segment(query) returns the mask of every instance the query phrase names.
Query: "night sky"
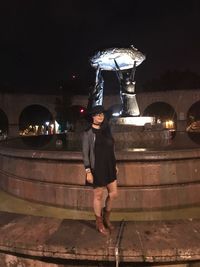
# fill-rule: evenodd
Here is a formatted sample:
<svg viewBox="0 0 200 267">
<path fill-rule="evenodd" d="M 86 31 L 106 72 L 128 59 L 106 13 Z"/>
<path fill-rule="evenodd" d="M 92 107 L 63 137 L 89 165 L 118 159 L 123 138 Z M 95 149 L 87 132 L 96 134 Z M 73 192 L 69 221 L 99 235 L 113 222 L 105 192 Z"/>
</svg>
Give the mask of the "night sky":
<svg viewBox="0 0 200 267">
<path fill-rule="evenodd" d="M 0 3 L 0 88 L 17 87 L 27 87 L 55 86 L 73 79 L 79 80 L 83 87 L 88 87 L 94 80 L 94 71 L 89 64 L 89 57 L 99 50 L 112 47 L 128 47 L 132 44 L 146 55 L 146 60 L 136 69 L 136 80 L 138 84 L 158 77 L 167 70 L 189 70 L 200 75 L 200 0 L 176 0 L 170 1 L 162 0 L 158 1 L 154 0 L 114 0 L 100 1 L 74 0 L 34 0 L 7 0 Z"/>
</svg>

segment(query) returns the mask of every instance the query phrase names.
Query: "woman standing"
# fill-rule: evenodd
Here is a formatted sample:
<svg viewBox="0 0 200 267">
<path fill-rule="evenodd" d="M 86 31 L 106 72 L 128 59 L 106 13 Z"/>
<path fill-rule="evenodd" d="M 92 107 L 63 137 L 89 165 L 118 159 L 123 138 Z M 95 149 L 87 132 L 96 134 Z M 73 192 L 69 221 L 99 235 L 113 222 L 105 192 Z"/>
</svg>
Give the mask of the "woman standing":
<svg viewBox="0 0 200 267">
<path fill-rule="evenodd" d="M 112 208 L 112 204 L 113 200 L 117 197 L 117 191 L 116 162 L 114 152 L 114 141 L 112 136 L 110 130 L 109 126 L 105 118 L 103 106 L 98 105 L 92 108 L 90 114 L 92 118 L 92 122 L 91 126 L 88 130 L 84 132 L 83 139 L 83 160 L 86 172 L 86 182 L 92 184 L 94 189 L 93 206 L 96 219 L 96 227 L 99 232 L 106 235 L 114 228 L 110 222 L 110 213 Z M 106 186 L 108 194 L 105 202 L 105 206 L 102 211 L 102 206 L 103 191 Z"/>
</svg>

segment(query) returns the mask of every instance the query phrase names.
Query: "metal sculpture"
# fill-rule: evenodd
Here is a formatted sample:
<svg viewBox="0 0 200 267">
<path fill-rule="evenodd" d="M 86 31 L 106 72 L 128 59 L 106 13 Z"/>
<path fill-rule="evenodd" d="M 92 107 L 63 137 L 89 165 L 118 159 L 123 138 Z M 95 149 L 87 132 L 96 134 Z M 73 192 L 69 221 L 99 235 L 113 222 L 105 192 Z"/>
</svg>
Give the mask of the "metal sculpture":
<svg viewBox="0 0 200 267">
<path fill-rule="evenodd" d="M 115 71 L 117 75 L 119 81 L 120 87 L 120 96 L 122 104 L 122 108 L 121 112 L 122 116 L 137 116 L 140 114 L 136 99 L 135 88 L 135 83 L 134 79 L 136 67 L 140 65 L 145 59 L 145 55 L 144 55 L 134 47 L 132 46 L 129 48 L 112 48 L 102 51 L 97 52 L 90 60 L 91 66 L 96 69 L 96 79 L 94 88 L 90 95 L 88 106 L 103 105 L 103 86 L 104 82 L 102 77 L 101 70 L 111 71 Z M 131 69 L 130 75 L 125 78 L 123 74 L 123 70 L 128 70 Z"/>
</svg>

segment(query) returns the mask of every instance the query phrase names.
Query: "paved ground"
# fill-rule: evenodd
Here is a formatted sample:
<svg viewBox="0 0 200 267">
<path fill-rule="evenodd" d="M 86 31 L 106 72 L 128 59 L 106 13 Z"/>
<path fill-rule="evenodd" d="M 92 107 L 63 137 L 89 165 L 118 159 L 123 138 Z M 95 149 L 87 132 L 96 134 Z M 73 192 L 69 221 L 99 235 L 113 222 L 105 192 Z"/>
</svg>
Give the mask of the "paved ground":
<svg viewBox="0 0 200 267">
<path fill-rule="evenodd" d="M 180 262 L 181 266 L 188 267 L 189 265 L 183 262 L 194 260 L 200 261 L 200 208 L 178 210 L 171 212 L 157 212 L 146 214 L 146 212 L 136 213 L 114 213 L 113 216 L 115 226 L 115 230 L 108 237 L 104 237 L 96 231 L 92 213 L 88 212 L 78 212 L 31 203 L 11 196 L 1 191 L 0 198 L 0 267 L 10 266 L 14 267 L 23 266 L 57 266 L 51 262 L 63 262 L 69 260 L 92 260 L 89 264 L 99 261 L 112 261 L 113 264 L 116 260 L 127 262 L 132 262 L 129 266 L 140 266 L 140 263 L 149 262 L 149 264 L 172 262 Z M 21 256 L 25 260 L 29 259 L 29 265 L 23 265 L 19 260 Z M 42 265 L 30 265 L 33 256 L 34 262 L 43 260 Z M 64 266 L 75 266 L 73 262 L 73 265 L 61 265 Z M 10 262 L 15 262 L 16 264 L 10 265 Z M 97 266 L 87 264 L 84 266 Z M 119 257 L 115 258 L 118 252 Z M 137 265 L 134 265 L 133 262 L 137 262 Z"/>
<path fill-rule="evenodd" d="M 118 246 L 119 261 L 132 262 L 170 262 L 190 260 L 200 260 L 200 220 L 159 221 L 145 222 L 123 222 L 114 222 L 115 226 L 115 230 L 107 237 L 100 235 L 95 228 L 94 221 L 78 220 L 61 219 L 42 217 L 3 212 L 0 212 L 0 248 L 1 252 L 22 254 L 30 256 L 41 257 L 48 257 L 56 259 L 68 259 L 110 261 L 116 261 L 116 249 Z M 118 240 L 120 230 L 121 228 L 121 235 Z"/>
</svg>

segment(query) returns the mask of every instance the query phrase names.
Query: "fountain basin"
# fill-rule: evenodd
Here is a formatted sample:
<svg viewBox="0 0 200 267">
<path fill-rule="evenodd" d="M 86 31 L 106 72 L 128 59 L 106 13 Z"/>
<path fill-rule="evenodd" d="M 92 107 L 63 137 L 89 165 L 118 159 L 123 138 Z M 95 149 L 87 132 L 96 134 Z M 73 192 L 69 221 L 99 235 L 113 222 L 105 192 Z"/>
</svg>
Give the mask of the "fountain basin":
<svg viewBox="0 0 200 267">
<path fill-rule="evenodd" d="M 200 204 L 200 148 L 191 149 L 163 150 L 146 150 L 120 151 L 116 152 L 117 163 L 119 168 L 118 182 L 119 188 L 119 195 L 114 205 L 113 209 L 127 211 L 169 209 L 180 207 L 192 206 Z M 88 210 L 92 209 L 92 205 L 93 191 L 91 187 L 85 186 L 85 172 L 83 166 L 81 152 L 69 151 L 53 151 L 16 148 L 0 146 L 0 187 L 5 191 L 11 194 L 24 199 L 52 205 L 82 210 Z"/>
</svg>

